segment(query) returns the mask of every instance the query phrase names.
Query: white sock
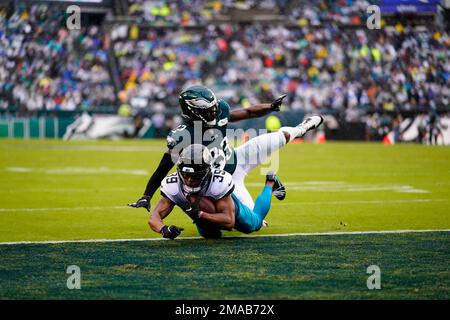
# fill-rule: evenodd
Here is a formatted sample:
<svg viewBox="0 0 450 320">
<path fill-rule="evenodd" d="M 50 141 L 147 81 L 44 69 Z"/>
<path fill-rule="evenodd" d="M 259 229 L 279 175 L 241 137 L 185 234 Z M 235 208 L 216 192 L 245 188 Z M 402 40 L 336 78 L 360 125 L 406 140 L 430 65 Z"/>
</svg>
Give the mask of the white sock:
<svg viewBox="0 0 450 320">
<path fill-rule="evenodd" d="M 305 133 L 305 129 L 297 127 L 283 127 L 278 130 L 282 132 L 287 132 L 290 136 L 290 138 L 288 142 L 290 142 L 296 138 L 299 137 L 303 136 L 306 132 Z"/>
</svg>

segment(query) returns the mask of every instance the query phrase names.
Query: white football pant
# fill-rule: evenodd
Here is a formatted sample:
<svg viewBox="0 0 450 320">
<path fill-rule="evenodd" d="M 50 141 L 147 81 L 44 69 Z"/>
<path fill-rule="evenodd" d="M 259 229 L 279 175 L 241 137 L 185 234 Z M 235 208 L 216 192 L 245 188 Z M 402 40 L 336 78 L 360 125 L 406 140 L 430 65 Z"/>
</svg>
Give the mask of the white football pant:
<svg viewBox="0 0 450 320">
<path fill-rule="evenodd" d="M 265 162 L 272 153 L 278 150 L 287 143 L 283 131 L 279 131 L 261 135 L 251 139 L 249 141 L 235 149 L 237 161 L 237 166 L 235 171 L 232 176 L 235 184 L 234 195 L 245 205 L 252 210 L 254 206 L 254 202 L 249 192 L 245 186 L 244 181 L 248 173 L 257 166 Z"/>
</svg>

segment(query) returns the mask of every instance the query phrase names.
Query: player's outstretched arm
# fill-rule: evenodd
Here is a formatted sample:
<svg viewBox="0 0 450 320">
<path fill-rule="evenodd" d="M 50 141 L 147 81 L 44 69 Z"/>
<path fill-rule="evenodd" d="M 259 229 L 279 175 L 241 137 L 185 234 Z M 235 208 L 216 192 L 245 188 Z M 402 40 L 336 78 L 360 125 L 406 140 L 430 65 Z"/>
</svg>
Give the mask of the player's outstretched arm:
<svg viewBox="0 0 450 320">
<path fill-rule="evenodd" d="M 159 187 L 162 181 L 168 174 L 174 165 L 171 154 L 169 149 L 163 156 L 156 170 L 150 178 L 148 182 L 143 196 L 135 202 L 129 204 L 130 207 L 138 208 L 143 207 L 149 212 L 151 207 L 150 201 L 156 191 Z"/>
<path fill-rule="evenodd" d="M 184 229 L 173 225 L 171 226 L 167 226 L 163 223 L 163 219 L 167 217 L 172 211 L 174 207 L 174 203 L 166 197 L 162 197 L 155 207 L 149 219 L 148 223 L 151 229 L 157 233 L 161 233 L 164 238 L 175 239 Z"/>
<path fill-rule="evenodd" d="M 232 200 L 231 195 L 229 195 L 219 200 L 215 203 L 217 212 L 215 213 L 208 213 L 201 210 L 199 214 L 199 218 L 221 226 L 226 229 L 232 229 L 235 224 L 234 203 Z"/>
<path fill-rule="evenodd" d="M 264 116 L 273 111 L 280 111 L 283 99 L 287 96 L 284 94 L 270 104 L 263 104 L 253 105 L 247 108 L 243 109 L 233 110 L 230 114 L 229 121 L 234 122 L 242 120 Z"/>
</svg>

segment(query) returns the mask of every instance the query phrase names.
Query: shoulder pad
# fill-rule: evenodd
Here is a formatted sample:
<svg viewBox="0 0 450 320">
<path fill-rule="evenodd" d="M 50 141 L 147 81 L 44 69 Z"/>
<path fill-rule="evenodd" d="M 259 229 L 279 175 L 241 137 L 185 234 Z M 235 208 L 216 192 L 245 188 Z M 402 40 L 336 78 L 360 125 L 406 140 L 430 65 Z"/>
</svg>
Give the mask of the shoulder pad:
<svg viewBox="0 0 450 320">
<path fill-rule="evenodd" d="M 230 105 L 224 100 L 220 99 L 218 102 L 219 106 L 219 108 L 221 111 L 226 113 L 229 114 L 230 110 Z"/>
<path fill-rule="evenodd" d="M 185 139 L 189 140 L 191 135 L 190 131 L 186 128 L 189 126 L 183 124 L 170 131 L 167 137 L 167 146 L 169 149 L 173 149 L 176 145 Z"/>
<path fill-rule="evenodd" d="M 177 143 L 176 139 L 169 134 L 167 137 L 167 146 L 169 149 L 173 149 L 176 145 Z"/>
<path fill-rule="evenodd" d="M 234 183 L 231 174 L 222 170 L 213 169 L 212 174 L 210 186 L 208 191 L 208 195 L 216 200 L 223 198 L 227 196 L 233 192 L 234 188 Z"/>
<path fill-rule="evenodd" d="M 230 114 L 230 108 L 229 104 L 225 101 L 223 100 L 219 100 L 219 110 L 220 110 L 218 118 L 218 123 L 217 121 L 218 126 L 222 126 L 227 125 Z"/>
</svg>

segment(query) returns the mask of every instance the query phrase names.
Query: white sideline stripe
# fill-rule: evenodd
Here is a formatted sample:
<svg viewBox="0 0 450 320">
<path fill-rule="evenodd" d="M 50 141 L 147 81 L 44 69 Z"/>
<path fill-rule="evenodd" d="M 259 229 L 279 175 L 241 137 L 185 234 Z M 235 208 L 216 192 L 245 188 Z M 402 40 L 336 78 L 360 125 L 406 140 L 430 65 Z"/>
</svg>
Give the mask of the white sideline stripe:
<svg viewBox="0 0 450 320">
<path fill-rule="evenodd" d="M 30 192 L 37 193 L 63 193 L 68 192 L 66 193 L 72 192 L 87 193 L 85 192 L 93 193 L 91 192 L 105 193 L 115 191 L 133 191 L 142 189 L 138 187 L 126 188 L 106 188 L 101 187 L 97 188 L 59 188 L 57 189 L 51 188 L 21 189 L 0 189 L 0 193 L 25 193 L 23 192 L 30 193 Z"/>
<path fill-rule="evenodd" d="M 50 168 L 43 169 L 41 168 L 17 167 L 7 167 L 5 170 L 9 172 L 22 173 L 28 173 L 32 172 L 48 174 L 57 174 L 61 175 L 74 174 L 116 174 L 139 175 L 144 175 L 146 176 L 150 174 L 147 170 L 131 169 L 117 169 L 105 167 L 72 167 Z"/>
<path fill-rule="evenodd" d="M 70 211 L 91 210 L 95 210 L 116 209 L 123 209 L 128 207 L 124 205 L 122 206 L 103 206 L 81 207 L 66 207 L 44 208 L 10 208 L 12 209 L 4 208 L 0 208 L 0 212 L 20 212 L 24 211 L 24 212 L 45 211 Z"/>
<path fill-rule="evenodd" d="M 294 190 L 308 192 L 358 192 L 381 191 L 392 191 L 400 193 L 430 193 L 430 191 L 421 189 L 417 189 L 409 185 L 383 184 L 371 184 L 351 183 L 336 181 L 338 182 L 322 181 L 306 181 L 304 182 L 285 182 L 286 187 L 290 190 Z M 260 187 L 261 184 L 250 182 L 245 184 L 248 187 Z"/>
<path fill-rule="evenodd" d="M 163 152 L 167 150 L 167 149 L 161 146 L 143 146 L 113 145 L 107 146 L 109 145 L 46 145 L 24 144 L 18 145 L 4 144 L 0 144 L 0 148 L 4 148 L 9 149 L 13 148 L 16 149 L 26 149 L 58 151 L 60 150 L 75 151 L 93 151 L 97 152 L 100 151 L 123 152 Z"/>
<path fill-rule="evenodd" d="M 297 202 L 277 203 L 276 206 L 305 205 L 324 205 L 329 204 L 333 205 L 346 204 L 377 204 L 400 203 L 417 203 L 440 202 L 445 202 L 450 201 L 450 199 L 409 199 L 411 200 L 405 199 L 400 200 L 365 200 L 335 201 L 313 202 L 312 201 L 308 202 Z"/>
<path fill-rule="evenodd" d="M 428 229 L 422 230 L 395 230 L 373 231 L 361 231 L 339 232 L 325 232 L 303 233 L 276 234 L 254 235 L 248 235 L 226 236 L 221 239 L 244 238 L 254 238 L 277 237 L 306 236 L 323 236 L 346 235 L 382 234 L 391 234 L 414 233 L 450 232 L 450 229 L 438 229 L 434 230 Z M 101 239 L 79 240 L 42 241 L 30 241 L 8 242 L 0 242 L 0 245 L 15 245 L 38 244 L 54 244 L 77 243 L 97 243 L 120 242 L 132 242 L 155 241 L 170 241 L 169 239 L 161 238 L 136 238 L 134 239 Z M 199 237 L 180 237 L 174 240 L 176 241 L 185 240 L 203 240 L 203 238 L 198 236 Z"/>
<path fill-rule="evenodd" d="M 400 200 L 363 200 L 341 201 L 322 201 L 298 202 L 278 203 L 274 204 L 277 206 L 308 205 L 322 205 L 357 204 L 377 204 L 400 203 L 417 203 L 440 202 L 445 202 L 450 201 L 450 199 L 412 199 L 410 200 L 404 199 Z M 102 206 L 80 207 L 64 207 L 42 208 L 0 208 L 0 212 L 24 212 L 47 211 L 72 211 L 89 210 L 122 209 L 129 208 L 125 205 L 121 206 Z"/>
</svg>

